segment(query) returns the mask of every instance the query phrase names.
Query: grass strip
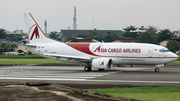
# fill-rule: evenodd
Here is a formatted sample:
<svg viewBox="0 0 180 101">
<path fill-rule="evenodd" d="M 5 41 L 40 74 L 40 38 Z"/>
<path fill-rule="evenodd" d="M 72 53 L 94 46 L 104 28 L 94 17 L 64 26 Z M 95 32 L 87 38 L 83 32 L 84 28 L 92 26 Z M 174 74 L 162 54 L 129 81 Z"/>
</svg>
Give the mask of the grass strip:
<svg viewBox="0 0 180 101">
<path fill-rule="evenodd" d="M 123 97 L 136 99 L 148 101 L 180 101 L 180 96 L 179 98 L 180 92 L 169 92 L 167 93 L 120 93 L 122 94 L 116 93 L 105 93 L 108 95 L 120 96 Z"/>
<path fill-rule="evenodd" d="M 4 59 L 47 59 L 41 56 L 35 55 L 26 55 L 24 56 L 0 56 L 0 60 L 1 59 L 3 58 Z"/>
<path fill-rule="evenodd" d="M 49 59 L 4 59 L 0 58 L 0 64 L 3 65 L 11 64 L 12 66 L 12 64 L 17 65 L 19 64 L 20 65 L 36 64 L 54 64 L 52 63 L 61 64 L 65 62 L 62 62 Z"/>
<path fill-rule="evenodd" d="M 129 98 L 144 100 L 152 101 L 156 100 L 157 101 L 180 101 L 180 86 L 165 86 L 161 87 L 142 87 L 126 88 L 116 88 L 100 89 L 86 89 L 86 90 L 94 92 L 106 94 L 111 95 L 124 97 Z"/>
<path fill-rule="evenodd" d="M 180 65 L 180 61 L 179 60 L 175 60 L 177 61 L 174 61 L 170 63 L 166 64 L 169 65 Z"/>
</svg>

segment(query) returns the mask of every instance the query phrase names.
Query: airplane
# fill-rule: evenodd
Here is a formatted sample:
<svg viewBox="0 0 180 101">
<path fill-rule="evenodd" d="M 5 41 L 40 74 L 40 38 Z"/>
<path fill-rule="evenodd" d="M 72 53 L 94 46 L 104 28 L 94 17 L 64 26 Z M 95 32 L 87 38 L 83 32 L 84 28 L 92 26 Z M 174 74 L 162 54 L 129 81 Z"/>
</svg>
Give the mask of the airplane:
<svg viewBox="0 0 180 101">
<path fill-rule="evenodd" d="M 72 63 L 77 63 L 81 64 L 83 63 L 88 64 L 84 67 L 84 71 L 91 71 L 93 67 L 94 68 L 100 70 L 98 71 L 103 71 L 103 70 L 112 68 L 113 65 L 132 65 L 130 66 L 137 65 L 155 65 L 155 72 L 159 72 L 159 67 L 164 67 L 164 65 L 170 62 L 174 61 L 178 59 L 177 55 L 171 52 L 166 48 L 158 45 L 153 44 L 139 43 L 67 43 L 55 40 L 46 36 L 40 27 L 31 14 L 32 13 L 24 13 L 25 22 L 27 27 L 28 31 L 29 44 L 26 44 L 26 46 L 27 50 L 41 56 L 51 59 L 59 61 L 67 62 Z"/>
</svg>

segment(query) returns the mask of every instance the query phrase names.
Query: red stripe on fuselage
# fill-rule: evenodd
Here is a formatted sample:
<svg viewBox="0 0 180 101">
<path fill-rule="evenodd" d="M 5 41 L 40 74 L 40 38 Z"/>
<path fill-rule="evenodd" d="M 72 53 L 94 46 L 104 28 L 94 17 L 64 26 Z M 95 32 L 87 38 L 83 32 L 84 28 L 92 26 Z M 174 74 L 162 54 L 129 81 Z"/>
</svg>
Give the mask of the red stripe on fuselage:
<svg viewBox="0 0 180 101">
<path fill-rule="evenodd" d="M 97 56 L 99 55 L 97 55 L 92 53 L 89 49 L 89 47 L 90 43 L 64 43 L 67 45 L 77 50 L 90 55 Z"/>
</svg>

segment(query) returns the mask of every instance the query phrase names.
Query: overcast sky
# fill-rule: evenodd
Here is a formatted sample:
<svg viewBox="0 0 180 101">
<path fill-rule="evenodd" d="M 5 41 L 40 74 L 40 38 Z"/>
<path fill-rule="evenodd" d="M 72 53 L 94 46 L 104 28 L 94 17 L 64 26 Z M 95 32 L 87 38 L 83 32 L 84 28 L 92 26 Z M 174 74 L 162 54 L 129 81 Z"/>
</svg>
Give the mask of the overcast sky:
<svg viewBox="0 0 180 101">
<path fill-rule="evenodd" d="M 165 29 L 169 28 L 171 30 L 176 30 L 180 29 L 180 0 L 0 0 L 1 5 L 0 8 L 0 27 L 10 31 L 13 31 L 17 29 L 24 30 L 26 33 L 26 29 L 24 19 L 23 12 L 30 12 L 34 16 L 35 20 L 39 23 L 40 27 L 44 30 L 44 21 L 47 20 L 47 25 L 48 31 L 59 31 L 62 29 L 68 29 L 68 25 L 72 30 L 74 10 L 75 5 L 77 9 L 77 29 L 89 29 L 87 30 L 93 29 L 93 15 L 94 17 L 94 28 L 101 30 L 121 30 L 127 26 L 134 25 L 137 27 L 143 26 L 147 27 L 149 25 L 153 25 L 161 29 Z"/>
</svg>

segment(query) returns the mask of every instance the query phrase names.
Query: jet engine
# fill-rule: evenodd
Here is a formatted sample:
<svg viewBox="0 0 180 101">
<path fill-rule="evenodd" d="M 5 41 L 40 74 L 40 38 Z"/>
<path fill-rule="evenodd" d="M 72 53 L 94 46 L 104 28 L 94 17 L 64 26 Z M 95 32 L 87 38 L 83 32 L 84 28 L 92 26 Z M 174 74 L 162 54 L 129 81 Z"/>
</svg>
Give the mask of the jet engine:
<svg viewBox="0 0 180 101">
<path fill-rule="evenodd" d="M 92 67 L 94 68 L 103 69 L 107 68 L 111 68 L 113 64 L 111 63 L 113 63 L 112 60 L 113 59 L 105 58 L 100 58 L 96 59 L 93 59 L 92 62 Z"/>
</svg>

